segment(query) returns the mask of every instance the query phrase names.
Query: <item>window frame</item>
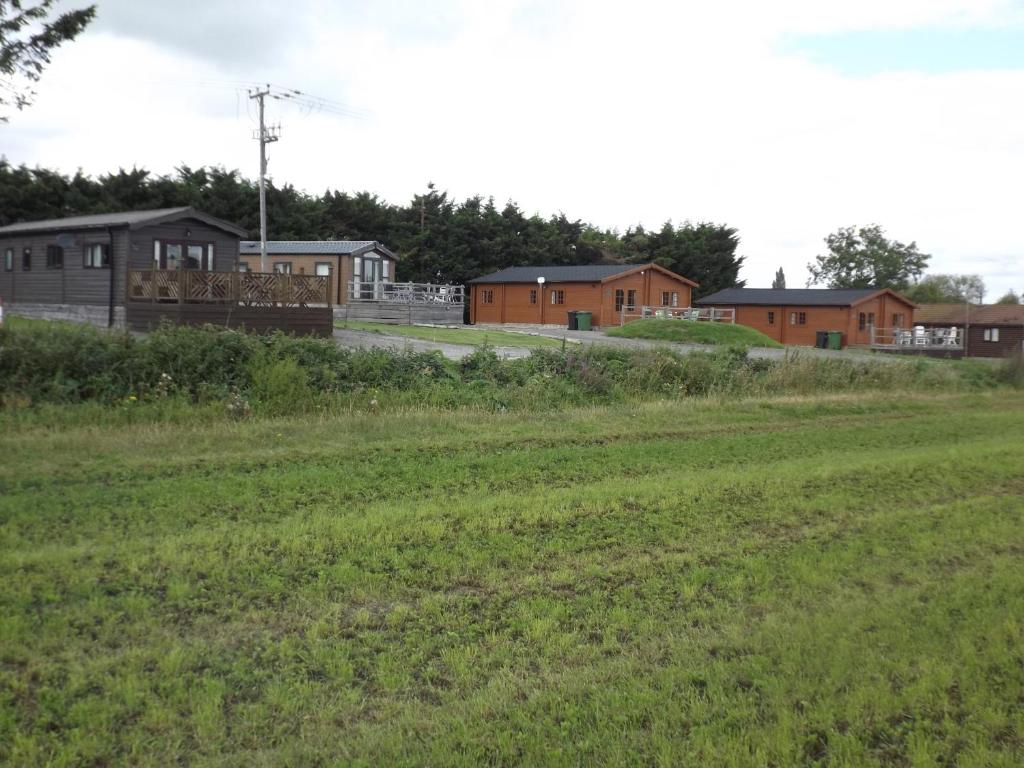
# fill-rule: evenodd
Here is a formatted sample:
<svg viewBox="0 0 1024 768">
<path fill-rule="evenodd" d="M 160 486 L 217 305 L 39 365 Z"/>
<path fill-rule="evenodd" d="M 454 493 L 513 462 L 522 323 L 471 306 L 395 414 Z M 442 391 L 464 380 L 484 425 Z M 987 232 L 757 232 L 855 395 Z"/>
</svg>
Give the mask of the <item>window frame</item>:
<svg viewBox="0 0 1024 768">
<path fill-rule="evenodd" d="M 62 270 L 64 261 L 64 248 L 56 244 L 52 243 L 46 245 L 46 270 Z"/>
<path fill-rule="evenodd" d="M 564 289 L 552 289 L 551 294 L 551 305 L 565 305 L 565 293 Z"/>
<path fill-rule="evenodd" d="M 867 323 L 866 318 L 867 318 L 866 313 L 860 312 L 858 316 L 858 330 L 863 332 L 866 328 Z"/>
<path fill-rule="evenodd" d="M 157 268 L 162 270 L 173 271 L 180 269 L 195 271 L 215 271 L 215 254 L 213 241 L 186 240 L 180 239 L 164 239 L 154 238 L 153 242 L 154 246 L 153 256 Z M 188 253 L 190 247 L 201 247 L 203 251 L 199 267 L 187 267 Z M 178 267 L 169 267 L 167 254 L 168 246 L 176 246 L 180 246 L 180 259 Z M 209 268 L 204 267 L 203 263 L 208 263 Z"/>
<path fill-rule="evenodd" d="M 494 293 L 493 289 L 481 289 L 481 303 L 488 305 L 493 305 L 494 301 Z"/>
<path fill-rule="evenodd" d="M 990 327 L 983 330 L 983 341 L 993 343 L 999 343 L 999 327 Z"/>
<path fill-rule="evenodd" d="M 626 308 L 631 311 L 635 311 L 636 307 L 636 301 L 637 289 L 628 289 L 626 295 Z"/>
<path fill-rule="evenodd" d="M 292 274 L 293 264 L 291 261 L 277 261 L 272 264 L 272 270 L 274 274 L 285 274 L 290 275 Z"/>
<path fill-rule="evenodd" d="M 83 251 L 83 269 L 106 269 L 110 268 L 110 251 L 111 253 L 110 243 L 102 242 L 92 242 L 84 244 Z M 95 248 L 100 250 L 100 262 L 98 265 L 93 263 L 91 257 Z"/>
<path fill-rule="evenodd" d="M 537 289 L 533 288 L 535 289 L 530 289 L 529 294 L 529 305 L 536 305 L 538 297 L 537 294 Z"/>
<path fill-rule="evenodd" d="M 10 272 L 14 271 L 14 247 L 7 247 L 4 251 L 4 272 Z"/>
<path fill-rule="evenodd" d="M 620 288 L 615 290 L 614 297 L 615 307 L 614 312 L 621 312 L 625 303 L 625 290 Z"/>
<path fill-rule="evenodd" d="M 331 277 L 333 270 L 333 262 L 325 261 L 314 262 L 314 276 L 324 276 Z M 322 267 L 326 267 L 326 273 L 322 274 L 318 271 Z"/>
<path fill-rule="evenodd" d="M 775 311 L 767 311 L 767 324 L 770 326 L 774 326 L 775 322 Z"/>
<path fill-rule="evenodd" d="M 32 246 L 25 246 L 22 251 L 22 271 L 32 271 Z"/>
<path fill-rule="evenodd" d="M 806 325 L 806 312 L 798 312 L 798 325 Z"/>
</svg>

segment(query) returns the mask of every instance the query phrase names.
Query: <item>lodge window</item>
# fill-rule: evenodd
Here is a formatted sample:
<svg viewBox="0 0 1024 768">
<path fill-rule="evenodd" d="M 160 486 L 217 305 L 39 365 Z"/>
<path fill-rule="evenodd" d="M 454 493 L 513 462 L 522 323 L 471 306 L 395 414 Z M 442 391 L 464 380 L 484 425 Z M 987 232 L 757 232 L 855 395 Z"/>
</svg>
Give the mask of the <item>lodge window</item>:
<svg viewBox="0 0 1024 768">
<path fill-rule="evenodd" d="M 532 288 L 529 292 L 529 303 L 534 306 L 537 302 L 537 290 Z"/>
<path fill-rule="evenodd" d="M 46 245 L 46 269 L 62 269 L 63 265 L 63 259 L 64 251 L 62 247 L 57 245 Z"/>
<path fill-rule="evenodd" d="M 330 262 L 317 262 L 315 265 L 315 272 L 316 276 L 330 276 L 331 273 L 332 265 Z"/>
<path fill-rule="evenodd" d="M 623 309 L 625 295 L 623 289 L 615 289 L 615 311 L 619 312 Z"/>
<path fill-rule="evenodd" d="M 636 290 L 628 290 L 627 295 L 627 309 L 635 309 L 636 305 Z"/>
<path fill-rule="evenodd" d="M 199 243 L 191 241 L 170 241 L 154 240 L 154 261 L 157 267 L 162 270 L 175 270 L 182 269 L 212 271 L 214 267 L 214 243 Z"/>
<path fill-rule="evenodd" d="M 806 312 L 790 312 L 790 325 L 806 325 Z"/>
<path fill-rule="evenodd" d="M 667 292 L 662 292 L 662 306 L 667 307 L 678 307 L 678 292 Z"/>
<path fill-rule="evenodd" d="M 873 327 L 875 326 L 875 317 L 874 313 L 868 313 L 868 314 L 867 320 L 868 326 Z"/>
<path fill-rule="evenodd" d="M 770 326 L 774 325 L 775 321 L 775 311 L 767 311 L 767 322 Z"/>
<path fill-rule="evenodd" d="M 110 252 L 109 245 L 105 243 L 94 243 L 85 245 L 83 260 L 83 268 L 108 268 L 110 265 Z"/>
<path fill-rule="evenodd" d="M 30 271 L 31 269 L 32 251 L 31 247 L 26 247 L 23 249 L 22 266 L 23 271 Z"/>
<path fill-rule="evenodd" d="M 278 274 L 286 274 L 290 275 L 292 272 L 292 262 L 276 262 L 273 266 L 273 271 Z"/>
<path fill-rule="evenodd" d="M 483 304 L 493 304 L 493 289 L 483 289 L 481 292 L 481 300 Z"/>
<path fill-rule="evenodd" d="M 564 304 L 565 301 L 564 290 L 552 290 L 551 297 L 551 305 L 559 305 Z"/>
<path fill-rule="evenodd" d="M 904 320 L 904 315 L 901 313 L 894 313 L 892 316 L 892 324 L 893 328 L 902 328 Z"/>
<path fill-rule="evenodd" d="M 9 272 L 13 271 L 14 249 L 12 248 L 6 248 L 4 256 L 4 270 Z"/>
<path fill-rule="evenodd" d="M 859 313 L 858 320 L 858 329 L 862 331 L 866 329 L 866 314 L 862 312 L 863 313 Z"/>
<path fill-rule="evenodd" d="M 250 272 L 250 268 L 247 262 L 239 262 L 238 267 L 238 271 L 241 273 L 246 273 Z"/>
<path fill-rule="evenodd" d="M 999 328 L 988 328 L 984 329 L 983 336 L 983 340 L 989 342 L 999 342 Z"/>
<path fill-rule="evenodd" d="M 381 259 L 381 277 L 384 282 L 390 282 L 390 261 L 387 259 Z"/>
</svg>

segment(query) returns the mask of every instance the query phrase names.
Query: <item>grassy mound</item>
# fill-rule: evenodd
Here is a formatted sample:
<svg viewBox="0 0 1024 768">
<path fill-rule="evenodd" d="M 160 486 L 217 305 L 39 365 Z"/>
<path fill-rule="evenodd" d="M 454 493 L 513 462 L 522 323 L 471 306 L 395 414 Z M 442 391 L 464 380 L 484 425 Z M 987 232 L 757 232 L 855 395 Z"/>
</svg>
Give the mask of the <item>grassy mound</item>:
<svg viewBox="0 0 1024 768">
<path fill-rule="evenodd" d="M 645 339 L 689 343 L 767 347 L 781 347 L 782 345 L 765 335 L 751 328 L 741 325 L 652 318 L 639 320 L 608 330 L 606 335 L 618 337 Z"/>
</svg>

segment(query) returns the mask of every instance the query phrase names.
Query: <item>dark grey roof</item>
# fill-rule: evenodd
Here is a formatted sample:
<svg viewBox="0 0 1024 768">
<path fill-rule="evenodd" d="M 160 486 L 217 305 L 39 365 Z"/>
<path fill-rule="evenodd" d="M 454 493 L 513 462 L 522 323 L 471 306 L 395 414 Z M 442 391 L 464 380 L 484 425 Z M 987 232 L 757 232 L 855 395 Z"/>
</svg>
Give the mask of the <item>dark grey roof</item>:
<svg viewBox="0 0 1024 768">
<path fill-rule="evenodd" d="M 548 266 L 531 266 L 511 267 L 468 281 L 472 283 L 536 283 L 538 277 L 544 276 L 546 282 L 552 283 L 573 282 L 599 282 L 604 279 L 645 266 L 636 264 L 621 265 Z"/>
<path fill-rule="evenodd" d="M 66 217 L 54 219 L 18 223 L 0 227 L 0 235 L 69 230 L 92 229 L 127 226 L 132 229 L 187 218 L 193 218 L 240 237 L 247 234 L 244 230 L 228 222 L 208 215 L 189 206 L 171 208 L 120 212 Z"/>
<path fill-rule="evenodd" d="M 273 241 L 267 240 L 267 253 L 272 255 L 343 254 L 352 254 L 356 255 L 375 250 L 379 251 L 392 258 L 398 258 L 394 253 L 377 241 L 333 240 L 301 240 Z M 245 240 L 240 242 L 240 255 L 256 255 L 260 253 L 260 241 Z"/>
<path fill-rule="evenodd" d="M 782 305 L 805 306 L 849 306 L 880 292 L 878 288 L 858 289 L 766 289 L 732 288 L 722 290 L 698 300 L 694 303 L 701 305 Z"/>
</svg>

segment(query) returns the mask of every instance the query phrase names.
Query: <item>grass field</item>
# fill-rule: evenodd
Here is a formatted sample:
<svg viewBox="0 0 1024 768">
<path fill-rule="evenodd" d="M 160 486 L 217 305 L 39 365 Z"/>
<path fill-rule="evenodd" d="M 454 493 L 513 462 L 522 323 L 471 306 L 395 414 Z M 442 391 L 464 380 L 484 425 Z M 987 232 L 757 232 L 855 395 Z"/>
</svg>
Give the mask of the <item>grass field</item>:
<svg viewBox="0 0 1024 768">
<path fill-rule="evenodd" d="M 701 399 L 537 414 L 411 413 L 173 426 L 14 428 L 0 434 L 0 763 L 14 765 L 686 765 L 1020 765 L 1024 749 L 1024 393 L 999 390 L 968 395 L 795 397 L 718 403 Z"/>
<path fill-rule="evenodd" d="M 562 340 L 541 336 L 518 333 L 479 329 L 471 327 L 457 328 L 422 326 L 395 325 L 362 321 L 336 321 L 336 327 L 373 332 L 435 342 L 478 346 L 485 343 L 491 346 L 508 347 L 541 347 L 554 348 L 563 346 Z"/>
<path fill-rule="evenodd" d="M 736 345 L 748 347 L 783 347 L 780 343 L 754 329 L 736 324 L 701 322 L 672 319 L 647 318 L 634 321 L 623 326 L 610 328 L 606 334 L 615 337 L 646 339 L 686 343 L 724 345 Z"/>
</svg>

